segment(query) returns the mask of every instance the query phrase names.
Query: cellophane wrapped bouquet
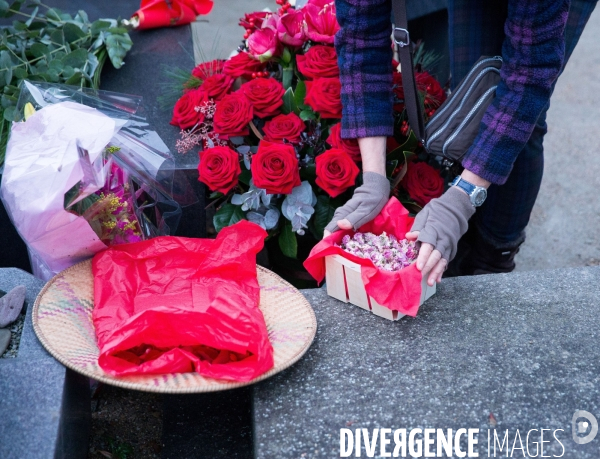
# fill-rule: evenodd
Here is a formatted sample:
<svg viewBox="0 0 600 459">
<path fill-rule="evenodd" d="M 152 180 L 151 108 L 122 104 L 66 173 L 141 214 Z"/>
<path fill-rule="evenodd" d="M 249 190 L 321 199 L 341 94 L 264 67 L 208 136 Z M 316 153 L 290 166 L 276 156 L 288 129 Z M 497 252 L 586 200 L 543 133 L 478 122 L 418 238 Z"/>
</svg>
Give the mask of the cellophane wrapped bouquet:
<svg viewBox="0 0 600 459">
<path fill-rule="evenodd" d="M 172 162 L 167 148 L 143 119 L 141 98 L 103 91 L 85 90 L 62 85 L 24 81 L 17 107 L 22 116 L 21 121 L 13 123 L 7 149 L 0 194 L 11 220 L 28 247 L 35 276 L 46 280 L 60 271 L 112 245 L 138 241 L 160 235 L 167 235 L 175 232 L 182 209 L 171 197 L 172 178 L 169 174 Z"/>
</svg>

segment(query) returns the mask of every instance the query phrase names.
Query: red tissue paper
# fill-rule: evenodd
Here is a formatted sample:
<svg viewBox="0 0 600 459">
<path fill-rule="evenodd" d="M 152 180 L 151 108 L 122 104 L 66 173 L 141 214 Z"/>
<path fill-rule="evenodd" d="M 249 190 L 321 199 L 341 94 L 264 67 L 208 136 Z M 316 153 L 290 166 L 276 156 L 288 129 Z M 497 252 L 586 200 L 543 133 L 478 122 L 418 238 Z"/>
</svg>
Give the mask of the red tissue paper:
<svg viewBox="0 0 600 459">
<path fill-rule="evenodd" d="M 98 365 L 111 375 L 119 375 L 197 372 L 206 377 L 239 381 L 248 381 L 273 368 L 273 351 L 262 312 L 259 308 L 260 290 L 257 278 L 256 255 L 262 248 L 266 232 L 257 225 L 246 221 L 242 221 L 223 229 L 215 240 L 172 237 L 159 237 L 145 241 L 111 247 L 93 257 L 94 301 L 93 320 L 100 352 Z"/>
<path fill-rule="evenodd" d="M 416 262 L 398 271 L 392 272 L 375 267 L 371 260 L 357 257 L 347 252 L 339 246 L 346 234 L 353 235 L 355 231 L 341 230 L 333 233 L 318 243 L 312 250 L 304 263 L 304 267 L 319 283 L 323 281 L 325 274 L 325 257 L 331 255 L 339 255 L 351 261 L 361 265 L 361 277 L 368 295 L 372 297 L 381 305 L 409 316 L 416 316 L 420 305 L 422 273 L 416 268 Z M 405 234 L 411 229 L 414 219 L 396 198 L 392 197 L 375 219 L 359 228 L 362 233 L 370 232 L 378 236 L 384 232 L 395 235 L 399 240 L 405 239 Z"/>
</svg>

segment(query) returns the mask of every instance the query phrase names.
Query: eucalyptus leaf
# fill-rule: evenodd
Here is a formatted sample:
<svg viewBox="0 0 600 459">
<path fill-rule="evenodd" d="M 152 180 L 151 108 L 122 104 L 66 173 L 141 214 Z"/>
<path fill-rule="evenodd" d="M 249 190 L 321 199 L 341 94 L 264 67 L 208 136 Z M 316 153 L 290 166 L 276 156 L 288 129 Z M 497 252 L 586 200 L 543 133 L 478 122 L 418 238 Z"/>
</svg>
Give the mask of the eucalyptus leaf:
<svg viewBox="0 0 600 459">
<path fill-rule="evenodd" d="M 109 57 L 113 66 L 118 70 L 123 64 L 123 60 L 128 51 L 130 50 L 133 44 L 128 34 L 120 35 L 111 34 L 107 37 L 105 41 Z"/>
<path fill-rule="evenodd" d="M 68 23 L 63 26 L 63 30 L 64 36 L 66 41 L 71 42 L 87 37 L 87 35 L 81 28 L 76 25 L 71 23 Z"/>
<path fill-rule="evenodd" d="M 1 98 L 0 97 L 0 102 L 2 107 L 5 108 L 15 105 L 18 99 L 16 97 L 3 94 Z"/>
<path fill-rule="evenodd" d="M 13 76 L 18 79 L 22 80 L 27 78 L 28 74 L 26 70 L 22 67 L 17 67 L 13 69 Z"/>
<path fill-rule="evenodd" d="M 31 26 L 32 22 L 35 20 L 36 16 L 39 11 L 39 7 L 36 7 L 32 13 L 31 12 L 31 16 L 25 23 L 27 28 Z"/>
<path fill-rule="evenodd" d="M 0 135 L 0 165 L 3 159 L 9 126 L 8 121 L 20 116 L 13 111 L 18 99 L 20 85 L 23 80 L 56 82 L 98 88 L 100 79 L 99 74 L 108 54 L 114 66 L 121 67 L 126 53 L 131 49 L 132 43 L 130 37 L 115 19 L 104 19 L 91 23 L 85 11 L 78 11 L 74 17 L 55 8 L 48 7 L 39 0 L 17 0 L 11 2 L 0 0 L 0 17 L 9 17 L 20 11 L 24 5 L 31 14 L 23 13 L 28 19 L 14 21 L 12 25 L 6 25 L 0 29 L 0 94 L 4 121 L 0 123 L 3 130 Z"/>
<path fill-rule="evenodd" d="M 19 21 L 13 21 L 13 28 L 18 31 L 22 31 L 26 30 L 28 26 L 27 25 L 25 22 Z"/>
<path fill-rule="evenodd" d="M 78 22 L 83 23 L 81 24 L 86 24 L 86 29 L 89 22 L 89 18 L 88 15 L 85 11 L 81 10 L 80 9 L 74 19 Z"/>
<path fill-rule="evenodd" d="M 49 69 L 46 74 L 48 81 L 55 83 L 58 83 L 60 80 L 60 72 L 57 71 L 53 69 Z"/>
<path fill-rule="evenodd" d="M 4 111 L 3 115 L 5 120 L 10 122 L 15 120 L 16 108 L 16 107 L 12 106 L 14 107 L 8 107 L 4 109 Z"/>
<path fill-rule="evenodd" d="M 111 34 L 127 34 L 128 30 L 127 28 L 123 27 L 111 27 L 107 29 L 107 32 Z"/>
<path fill-rule="evenodd" d="M 62 72 L 64 66 L 61 60 L 55 59 L 54 59 L 50 61 L 49 65 L 49 69 L 59 71 L 57 72 Z"/>
<path fill-rule="evenodd" d="M 82 80 L 85 80 L 85 75 L 84 77 L 83 73 L 78 71 L 79 72 L 74 73 L 70 78 L 65 81 L 65 84 L 70 85 L 80 85 L 82 82 Z"/>
<path fill-rule="evenodd" d="M 42 57 L 43 56 L 49 53 L 49 47 L 41 43 L 35 43 L 31 45 L 30 50 L 31 54 L 36 58 Z"/>
<path fill-rule="evenodd" d="M 91 53 L 88 53 L 88 57 L 87 62 L 85 74 L 90 77 L 92 77 L 95 73 L 100 63 L 98 58 L 95 54 Z"/>
<path fill-rule="evenodd" d="M 83 49 L 78 49 L 68 54 L 63 58 L 62 57 L 62 62 L 65 67 L 68 66 L 79 69 L 83 68 L 88 59 L 88 55 L 87 50 Z"/>
<path fill-rule="evenodd" d="M 50 8 L 46 13 L 46 17 L 51 20 L 54 21 L 61 21 L 60 12 L 60 11 L 55 8 Z"/>
<path fill-rule="evenodd" d="M 97 36 L 99 33 L 108 29 L 111 27 L 111 23 L 105 20 L 95 20 L 91 25 L 91 29 L 90 29 L 93 36 Z"/>
<path fill-rule="evenodd" d="M 65 39 L 64 34 L 62 29 L 57 29 L 50 33 L 50 39 L 53 43 L 58 45 L 61 46 L 65 44 Z"/>
</svg>

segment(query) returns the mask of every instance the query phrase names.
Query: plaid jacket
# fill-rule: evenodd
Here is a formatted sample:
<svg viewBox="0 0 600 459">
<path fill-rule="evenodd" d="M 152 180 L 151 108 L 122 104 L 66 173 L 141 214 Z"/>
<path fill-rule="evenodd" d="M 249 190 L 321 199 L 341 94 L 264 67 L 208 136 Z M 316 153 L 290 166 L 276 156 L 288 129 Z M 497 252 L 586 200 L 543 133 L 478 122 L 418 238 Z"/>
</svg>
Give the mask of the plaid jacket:
<svg viewBox="0 0 600 459">
<path fill-rule="evenodd" d="M 556 80 L 562 68 L 565 44 L 564 33 L 570 0 L 507 0 L 507 14 L 504 24 L 505 37 L 502 44 L 503 67 L 495 98 L 484 115 L 478 135 L 463 159 L 464 167 L 493 183 L 503 184 L 509 175 L 516 157 L 529 139 L 539 115 L 548 104 Z M 390 43 L 391 29 L 391 0 L 335 0 L 340 28 L 335 43 L 339 61 L 343 103 L 342 136 L 346 138 L 393 135 L 392 100 L 392 52 Z M 454 16 L 469 15 L 469 11 L 460 11 L 455 3 L 476 8 L 479 1 L 450 2 L 449 8 L 455 8 Z M 464 50 L 454 49 L 453 54 L 455 60 Z"/>
</svg>

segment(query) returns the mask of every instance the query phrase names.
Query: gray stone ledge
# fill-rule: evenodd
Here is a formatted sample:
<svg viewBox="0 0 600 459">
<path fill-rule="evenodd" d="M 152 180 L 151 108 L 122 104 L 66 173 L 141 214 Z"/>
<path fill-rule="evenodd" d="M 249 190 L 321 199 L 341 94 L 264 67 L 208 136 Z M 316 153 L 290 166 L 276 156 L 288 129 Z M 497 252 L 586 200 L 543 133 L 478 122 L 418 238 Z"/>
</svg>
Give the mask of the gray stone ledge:
<svg viewBox="0 0 600 459">
<path fill-rule="evenodd" d="M 600 417 L 600 267 L 444 279 L 436 295 L 424 304 L 417 318 L 406 318 L 394 323 L 328 297 L 324 289 L 303 291 L 315 310 L 318 322 L 317 338 L 307 354 L 292 368 L 256 386 L 254 392 L 255 453 L 257 458 L 339 457 L 340 428 L 479 428 L 483 456 L 487 457 L 487 433 L 490 413 L 494 414 L 500 432 L 539 428 L 564 429 L 559 435 L 566 447 L 565 459 L 597 458 L 600 451 L 600 437 L 586 445 L 576 445 L 571 438 L 571 416 L 580 408 Z M 555 441 L 544 454 L 561 454 L 561 448 Z"/>
</svg>

